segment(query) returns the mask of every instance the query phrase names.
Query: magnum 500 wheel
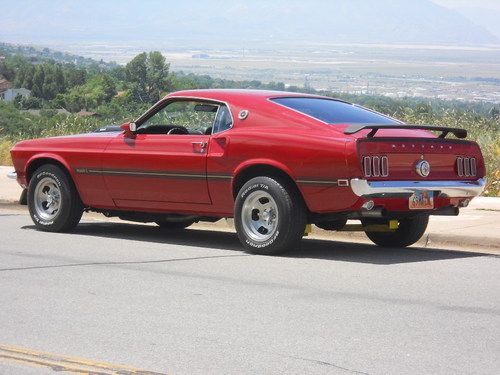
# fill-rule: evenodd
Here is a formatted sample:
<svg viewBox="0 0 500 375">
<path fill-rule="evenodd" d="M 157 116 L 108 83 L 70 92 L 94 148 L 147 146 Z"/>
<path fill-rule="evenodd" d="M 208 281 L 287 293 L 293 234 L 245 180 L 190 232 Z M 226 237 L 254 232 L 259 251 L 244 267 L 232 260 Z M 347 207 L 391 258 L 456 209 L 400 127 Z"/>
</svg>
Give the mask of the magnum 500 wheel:
<svg viewBox="0 0 500 375">
<path fill-rule="evenodd" d="M 63 170 L 57 166 L 50 164 L 42 166 L 35 171 L 29 183 L 28 192 L 28 206 L 31 217 L 37 228 L 44 231 L 57 232 L 69 231 L 77 225 L 81 218 L 83 211 L 83 205 L 76 190 L 73 183 L 67 176 Z"/>
<path fill-rule="evenodd" d="M 256 177 L 246 182 L 240 190 L 236 199 L 234 219 L 236 230 L 239 238 L 244 247 L 252 253 L 270 255 L 282 253 L 291 249 L 300 241 L 304 232 L 306 223 L 306 211 L 301 198 L 294 189 L 278 179 L 267 177 Z"/>
</svg>

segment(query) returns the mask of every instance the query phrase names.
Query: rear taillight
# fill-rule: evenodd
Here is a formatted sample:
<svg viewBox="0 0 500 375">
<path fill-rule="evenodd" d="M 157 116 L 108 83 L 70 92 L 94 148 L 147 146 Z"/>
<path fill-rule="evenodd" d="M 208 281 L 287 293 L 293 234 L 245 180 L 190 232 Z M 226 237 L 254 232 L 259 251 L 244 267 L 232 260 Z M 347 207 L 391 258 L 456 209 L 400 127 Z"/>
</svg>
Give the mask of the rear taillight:
<svg viewBox="0 0 500 375">
<path fill-rule="evenodd" d="M 472 177 L 477 175 L 477 167 L 476 158 L 472 157 L 457 157 L 456 160 L 456 172 L 459 177 Z"/>
<path fill-rule="evenodd" d="M 363 159 L 363 168 L 365 177 L 387 177 L 389 174 L 389 165 L 387 156 L 364 156 Z"/>
</svg>

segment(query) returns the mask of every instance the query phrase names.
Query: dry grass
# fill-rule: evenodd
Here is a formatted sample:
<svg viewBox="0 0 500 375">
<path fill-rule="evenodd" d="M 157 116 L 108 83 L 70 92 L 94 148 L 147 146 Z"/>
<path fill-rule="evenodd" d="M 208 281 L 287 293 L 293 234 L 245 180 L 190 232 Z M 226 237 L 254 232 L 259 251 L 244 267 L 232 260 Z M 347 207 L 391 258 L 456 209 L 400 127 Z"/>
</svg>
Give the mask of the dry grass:
<svg viewBox="0 0 500 375">
<path fill-rule="evenodd" d="M 14 143 L 12 141 L 6 140 L 0 140 L 0 165 L 7 166 L 13 165 L 12 164 L 12 162 L 10 154 L 10 150 L 12 147 Z"/>
<path fill-rule="evenodd" d="M 459 116 L 452 111 L 448 111 L 438 116 L 432 115 L 427 117 L 410 111 L 400 117 L 408 123 L 432 123 L 449 126 L 464 128 L 469 131 L 469 139 L 477 141 L 481 147 L 487 170 L 488 185 L 483 195 L 498 197 L 500 196 L 500 133 L 498 120 L 485 119 L 484 117 L 478 117 L 473 114 Z M 58 122 L 56 126 L 49 127 L 41 131 L 40 136 L 44 137 L 79 133 L 88 131 L 96 127 L 95 120 L 75 119 L 70 117 Z M 0 165 L 12 165 L 12 161 L 10 155 L 10 150 L 16 141 L 10 139 L 0 138 Z M 20 139 L 29 137 L 19 136 Z"/>
</svg>

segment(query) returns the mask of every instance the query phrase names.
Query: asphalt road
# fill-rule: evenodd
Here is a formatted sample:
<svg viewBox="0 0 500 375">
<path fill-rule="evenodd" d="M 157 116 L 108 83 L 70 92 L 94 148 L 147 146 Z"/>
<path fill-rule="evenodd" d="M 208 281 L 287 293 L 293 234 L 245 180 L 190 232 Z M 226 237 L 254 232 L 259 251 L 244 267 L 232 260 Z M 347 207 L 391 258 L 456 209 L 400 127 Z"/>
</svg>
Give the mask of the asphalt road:
<svg viewBox="0 0 500 375">
<path fill-rule="evenodd" d="M 187 230 L 169 234 L 153 226 L 86 220 L 71 235 L 37 232 L 25 212 L 0 210 L 0 374 L 48 374 L 66 369 L 63 365 L 49 367 L 32 358 L 47 359 L 46 351 L 56 356 L 73 356 L 90 365 L 104 361 L 163 373 L 186 374 L 238 373 L 385 374 L 498 374 L 500 370 L 500 257 L 485 254 L 412 248 L 388 250 L 369 245 L 317 240 L 303 240 L 300 248 L 283 257 L 252 256 L 241 250 L 235 234 L 217 231 Z M 8 355 L 17 346 L 30 360 Z"/>
</svg>

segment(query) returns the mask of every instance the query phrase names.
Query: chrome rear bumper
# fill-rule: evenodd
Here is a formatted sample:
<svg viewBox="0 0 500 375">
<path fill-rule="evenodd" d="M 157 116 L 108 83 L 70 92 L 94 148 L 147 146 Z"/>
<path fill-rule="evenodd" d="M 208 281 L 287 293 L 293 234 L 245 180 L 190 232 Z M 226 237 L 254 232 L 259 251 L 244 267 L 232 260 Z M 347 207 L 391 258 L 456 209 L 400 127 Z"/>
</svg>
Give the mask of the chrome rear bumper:
<svg viewBox="0 0 500 375">
<path fill-rule="evenodd" d="M 425 191 L 439 191 L 441 195 L 452 198 L 459 197 L 474 197 L 482 193 L 486 184 L 486 178 L 482 178 L 474 181 L 457 181 L 453 180 L 449 181 L 368 181 L 364 179 L 359 179 L 355 178 L 350 181 L 351 187 L 353 191 L 357 196 L 364 197 L 381 197 L 389 195 L 412 195 L 416 190 Z"/>
<path fill-rule="evenodd" d="M 17 177 L 17 173 L 14 171 L 10 171 L 12 172 L 8 172 L 7 175 L 8 178 L 15 179 L 16 181 Z"/>
</svg>

